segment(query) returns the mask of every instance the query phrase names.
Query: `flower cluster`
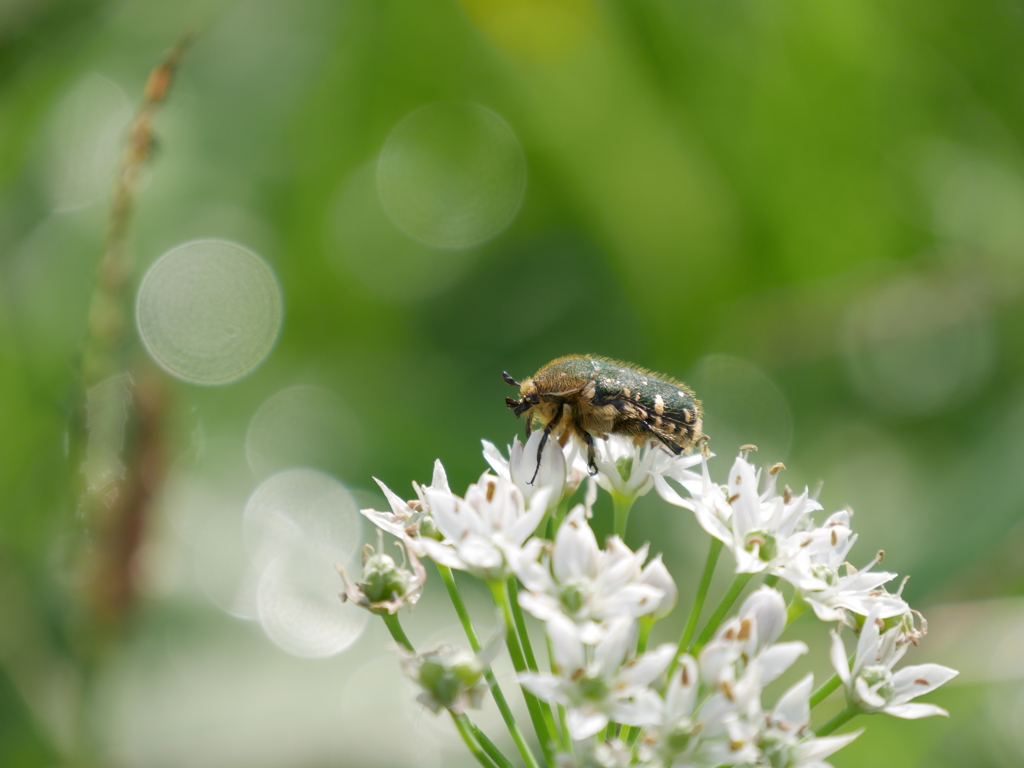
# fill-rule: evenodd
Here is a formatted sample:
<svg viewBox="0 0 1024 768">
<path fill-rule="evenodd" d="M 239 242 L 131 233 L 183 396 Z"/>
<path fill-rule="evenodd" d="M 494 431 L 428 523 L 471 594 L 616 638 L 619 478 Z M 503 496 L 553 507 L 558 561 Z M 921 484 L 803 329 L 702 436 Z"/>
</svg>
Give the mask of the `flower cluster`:
<svg viewBox="0 0 1024 768">
<path fill-rule="evenodd" d="M 637 446 L 615 438 L 598 442 L 597 475 L 590 479 L 578 448 L 550 443 L 541 453 L 539 433 L 522 445 L 516 438 L 506 457 L 486 441 L 483 455 L 491 467 L 460 496 L 453 493 L 439 461 L 430 486 L 413 485 L 416 499 L 407 502 L 381 483 L 390 511 L 362 510 L 367 518 L 402 541 L 413 571 L 397 569 L 370 552 L 367 557 L 368 576 L 345 590 L 350 599 L 382 615 L 403 649 L 403 665 L 424 690 L 419 697 L 432 709 L 450 711 L 469 748 L 484 766 L 509 762 L 466 717 L 489 686 L 525 764 L 540 766 L 489 669 L 450 569 L 460 570 L 488 584 L 505 623 L 505 639 L 545 763 L 558 765 L 769 766 L 776 768 L 823 768 L 825 759 L 861 733 L 830 734 L 858 714 L 884 713 L 908 719 L 946 713 L 936 706 L 909 702 L 952 678 L 956 672 L 933 663 L 892 670 L 925 627 L 900 594 L 884 588 L 897 574 L 875 570 L 881 552 L 858 570 L 846 560 L 856 540 L 848 509 L 815 520 L 823 508 L 809 492 L 778 487 L 782 464 L 758 471 L 743 450 L 733 462 L 724 484 L 712 480 L 710 453 L 676 457 L 653 444 Z M 679 599 L 677 587 L 660 556 L 649 557 L 649 544 L 632 551 L 624 539 L 627 514 L 636 498 L 653 490 L 669 504 L 690 511 L 712 540 L 707 564 L 679 641 L 646 648 L 653 624 L 671 615 Z M 422 588 L 420 557 L 436 563 L 476 654 L 445 649 L 417 655 L 397 623 L 396 607 L 414 602 Z M 808 608 L 831 629 L 834 677 L 814 692 L 811 674 L 803 677 L 772 704 L 763 703 L 763 691 L 809 651 L 803 642 L 781 641 L 785 628 Z M 725 549 L 732 555 L 734 582 L 699 634 L 695 631 L 720 552 Z M 607 491 L 615 508 L 616 533 L 600 545 L 591 524 L 600 489 Z M 811 710 L 840 686 L 846 693 L 846 705 L 837 716 L 813 729 Z M 526 615 L 544 623 L 550 658 L 540 665 L 531 647 Z M 842 633 L 858 634 L 856 654 L 847 658 Z M 582 504 L 572 502 L 580 486 L 585 486 Z M 734 614 L 729 612 L 745 590 L 747 595 Z"/>
</svg>

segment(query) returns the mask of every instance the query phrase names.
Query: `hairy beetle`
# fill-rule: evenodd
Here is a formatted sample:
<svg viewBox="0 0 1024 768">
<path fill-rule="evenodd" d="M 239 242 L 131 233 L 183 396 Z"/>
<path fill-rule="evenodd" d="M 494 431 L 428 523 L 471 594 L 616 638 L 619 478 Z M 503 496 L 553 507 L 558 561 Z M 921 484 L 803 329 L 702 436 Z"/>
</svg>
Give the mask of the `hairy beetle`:
<svg viewBox="0 0 1024 768">
<path fill-rule="evenodd" d="M 655 373 L 635 365 L 595 356 L 565 356 L 550 362 L 521 384 L 505 371 L 501 375 L 508 385 L 520 387 L 520 399 L 506 398 L 507 405 L 518 416 L 527 415 L 527 435 L 531 433 L 534 419 L 544 430 L 538 453 L 538 470 L 543 449 L 549 436 L 554 436 L 563 444 L 571 436 L 586 447 L 589 472 L 596 474 L 594 438 L 607 439 L 611 434 L 629 437 L 638 445 L 649 439 L 655 439 L 676 455 L 690 450 L 702 437 L 702 411 L 700 402 L 686 385 L 670 377 Z"/>
</svg>

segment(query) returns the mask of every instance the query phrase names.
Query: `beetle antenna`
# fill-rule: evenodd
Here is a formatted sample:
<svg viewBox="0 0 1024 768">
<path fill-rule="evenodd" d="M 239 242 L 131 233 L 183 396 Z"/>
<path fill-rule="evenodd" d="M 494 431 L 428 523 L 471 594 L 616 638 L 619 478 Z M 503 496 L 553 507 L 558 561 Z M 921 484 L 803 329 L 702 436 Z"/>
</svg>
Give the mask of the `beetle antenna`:
<svg viewBox="0 0 1024 768">
<path fill-rule="evenodd" d="M 505 382 L 511 386 L 520 387 L 520 383 L 515 380 L 509 373 L 502 371 L 502 377 Z"/>
</svg>

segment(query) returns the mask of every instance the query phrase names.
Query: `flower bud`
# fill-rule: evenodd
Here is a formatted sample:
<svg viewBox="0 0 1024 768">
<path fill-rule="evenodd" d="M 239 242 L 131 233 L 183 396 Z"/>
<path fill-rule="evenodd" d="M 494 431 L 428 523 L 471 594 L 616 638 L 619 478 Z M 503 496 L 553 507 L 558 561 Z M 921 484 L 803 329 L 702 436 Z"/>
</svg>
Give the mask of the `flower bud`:
<svg viewBox="0 0 1024 768">
<path fill-rule="evenodd" d="M 387 613 L 394 614 L 405 604 L 414 605 L 419 599 L 426 576 L 425 570 L 415 555 L 408 553 L 411 570 L 398 566 L 392 558 L 382 552 L 378 553 L 368 543 L 363 550 L 363 571 L 357 583 L 350 583 L 343 569 L 335 566 L 345 583 L 340 595 L 343 602 L 350 601 L 377 614 Z"/>
<path fill-rule="evenodd" d="M 444 647 L 421 655 L 404 654 L 402 662 L 405 673 L 424 690 L 416 699 L 436 713 L 446 708 L 456 714 L 461 714 L 470 708 L 479 708 L 487 688 L 484 678 L 485 667 L 482 661 L 472 653 Z"/>
</svg>

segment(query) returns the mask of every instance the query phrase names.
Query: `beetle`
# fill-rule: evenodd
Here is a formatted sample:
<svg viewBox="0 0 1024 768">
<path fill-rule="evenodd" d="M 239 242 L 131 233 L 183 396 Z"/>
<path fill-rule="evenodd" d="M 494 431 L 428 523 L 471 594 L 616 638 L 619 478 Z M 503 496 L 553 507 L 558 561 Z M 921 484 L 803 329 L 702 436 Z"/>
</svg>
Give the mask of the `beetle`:
<svg viewBox="0 0 1024 768">
<path fill-rule="evenodd" d="M 702 406 L 690 388 L 675 379 L 632 364 L 592 355 L 571 355 L 556 359 L 541 368 L 534 376 L 520 383 L 505 371 L 501 376 L 508 385 L 520 387 L 520 399 L 506 398 L 506 404 L 518 417 L 526 414 L 526 435 L 531 434 L 534 420 L 544 429 L 538 450 L 538 466 L 531 483 L 536 478 L 542 452 L 550 435 L 563 443 L 571 436 L 587 449 L 588 469 L 592 475 L 597 473 L 594 439 L 618 435 L 632 439 L 636 446 L 654 438 L 675 455 L 687 452 L 704 439 L 702 431 Z"/>
</svg>

